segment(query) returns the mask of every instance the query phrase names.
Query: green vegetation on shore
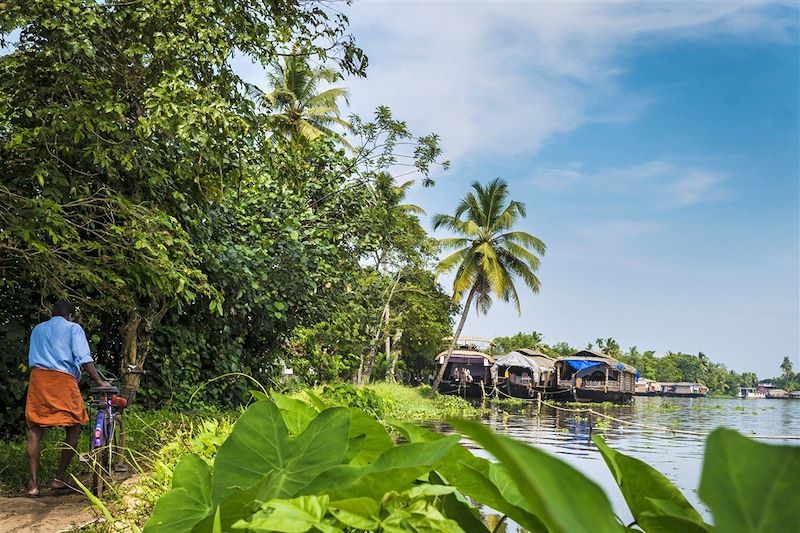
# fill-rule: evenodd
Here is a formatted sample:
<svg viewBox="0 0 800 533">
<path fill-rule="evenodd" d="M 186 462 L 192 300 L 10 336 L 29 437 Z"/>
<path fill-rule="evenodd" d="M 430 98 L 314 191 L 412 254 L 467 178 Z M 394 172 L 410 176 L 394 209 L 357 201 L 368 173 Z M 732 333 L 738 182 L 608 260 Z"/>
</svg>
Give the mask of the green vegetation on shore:
<svg viewBox="0 0 800 533">
<path fill-rule="evenodd" d="M 200 408 L 165 408 L 153 411 L 136 408 L 125 412 L 126 444 L 129 453 L 128 460 L 135 469 L 145 471 L 153 483 L 162 487 L 171 480 L 162 471 L 187 452 L 212 454 L 241 410 L 220 411 L 215 408 L 199 406 Z M 443 420 L 450 417 L 471 418 L 480 415 L 480 409 L 458 397 L 450 396 L 429 397 L 427 388 L 412 388 L 394 383 L 379 382 L 363 387 L 341 384 L 332 387 L 301 390 L 293 394 L 294 398 L 310 401 L 306 390 L 332 404 L 362 408 L 380 420 L 424 421 Z M 24 491 L 29 478 L 25 455 L 24 433 L 0 442 L 0 495 L 19 494 Z M 43 444 L 42 463 L 43 479 L 49 479 L 56 468 L 63 437 L 62 430 L 47 431 Z M 88 432 L 83 430 L 78 445 L 78 453 L 88 451 Z M 78 463 L 73 465 L 73 471 L 79 474 L 88 468 Z"/>
<path fill-rule="evenodd" d="M 497 520 L 484 517 L 477 506 L 482 505 L 533 531 L 625 531 L 601 488 L 561 460 L 510 438 L 496 435 L 480 423 L 450 419 L 457 430 L 487 449 L 499 462 L 479 458 L 458 444 L 458 437 L 445 437 L 407 423 L 391 422 L 392 430 L 403 437 L 395 444 L 387 428 L 362 409 L 334 405 L 308 391 L 308 403 L 275 393 L 251 405 L 231 427 L 222 423 L 202 428 L 179 454 L 168 446 L 159 451 L 162 470 L 142 481 L 149 499 L 124 507 L 115 528 L 130 527 L 130 508 L 138 509 L 138 525 L 146 520 L 143 533 L 240 530 L 257 531 L 436 531 L 488 533 Z M 798 525 L 797 494 L 792 485 L 800 471 L 800 449 L 789 446 L 772 446 L 752 441 L 730 430 L 717 430 L 709 436 L 699 494 L 712 513 L 715 525 L 708 524 L 667 478 L 641 461 L 613 450 L 598 435 L 593 438 L 619 487 L 638 527 L 645 531 L 687 531 L 790 530 Z M 748 456 L 760 457 L 758 472 L 746 474 Z M 748 493 L 747 500 L 730 496 Z"/>
</svg>

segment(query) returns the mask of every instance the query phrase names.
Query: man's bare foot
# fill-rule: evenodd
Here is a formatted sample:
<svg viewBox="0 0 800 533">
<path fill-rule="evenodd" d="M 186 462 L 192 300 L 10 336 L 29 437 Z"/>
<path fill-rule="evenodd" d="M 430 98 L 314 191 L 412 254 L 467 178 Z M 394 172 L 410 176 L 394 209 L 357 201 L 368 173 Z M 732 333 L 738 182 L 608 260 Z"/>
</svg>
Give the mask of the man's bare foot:
<svg viewBox="0 0 800 533">
<path fill-rule="evenodd" d="M 26 496 L 30 498 L 37 498 L 41 495 L 38 487 L 32 487 L 26 492 Z"/>
<path fill-rule="evenodd" d="M 64 482 L 59 479 L 55 479 L 50 483 L 50 488 L 54 490 L 62 490 L 70 488 Z"/>
</svg>

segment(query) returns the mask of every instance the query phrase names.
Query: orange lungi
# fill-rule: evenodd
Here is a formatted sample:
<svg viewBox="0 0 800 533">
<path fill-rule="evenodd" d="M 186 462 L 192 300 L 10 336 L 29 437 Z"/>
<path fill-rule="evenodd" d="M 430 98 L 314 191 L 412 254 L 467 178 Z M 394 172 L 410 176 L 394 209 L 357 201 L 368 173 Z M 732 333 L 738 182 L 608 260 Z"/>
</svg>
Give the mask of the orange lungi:
<svg viewBox="0 0 800 533">
<path fill-rule="evenodd" d="M 28 425 L 49 426 L 70 426 L 78 424 L 87 424 L 88 418 L 76 378 L 71 375 L 60 371 L 37 368 L 31 368 L 25 414 Z"/>
</svg>

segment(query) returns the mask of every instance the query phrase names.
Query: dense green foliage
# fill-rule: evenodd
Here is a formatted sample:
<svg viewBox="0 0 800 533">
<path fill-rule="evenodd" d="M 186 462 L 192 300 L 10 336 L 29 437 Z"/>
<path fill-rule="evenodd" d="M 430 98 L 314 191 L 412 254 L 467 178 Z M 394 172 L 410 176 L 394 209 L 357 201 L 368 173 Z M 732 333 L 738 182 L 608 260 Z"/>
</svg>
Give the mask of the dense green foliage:
<svg viewBox="0 0 800 533">
<path fill-rule="evenodd" d="M 49 307 L 57 298 L 72 298 L 98 361 L 116 373 L 147 367 L 149 374 L 125 374 L 124 385 L 138 394 L 145 403 L 183 402 L 205 381 L 228 372 L 244 372 L 264 382 L 276 381 L 287 366 L 308 383 L 357 377 L 366 357 L 381 375 L 388 368 L 376 349 L 389 336 L 395 373 L 418 375 L 432 364 L 422 353 L 446 334 L 454 308 L 429 271 L 436 249 L 413 212 L 404 208 L 388 169 L 406 163 L 430 185 L 429 175 L 441 153 L 436 135 L 417 137 L 383 106 L 370 118 L 350 117 L 352 146 L 347 153 L 326 129 L 341 113 L 332 107 L 343 93 L 318 87 L 319 78 L 364 74 L 366 58 L 347 33 L 347 17 L 323 4 L 277 0 L 249 3 L 228 0 L 107 3 L 81 0 L 5 2 L 0 10 L 0 38 L 8 52 L 0 57 L 0 379 L 0 432 L 20 428 L 26 373 L 27 336 L 34 325 L 49 316 Z M 247 400 L 247 383 L 231 378 L 209 383 L 197 399 L 230 405 Z M 233 66 L 234 55 L 264 67 L 273 89 L 257 102 Z M 291 112 L 290 89 L 300 93 L 306 118 L 326 134 L 298 137 L 281 117 Z M 390 268 L 371 269 L 366 262 L 380 249 L 393 260 Z M 391 302 L 392 320 L 383 320 L 382 310 Z M 298 76 L 287 86 L 287 64 Z"/>
<path fill-rule="evenodd" d="M 484 505 L 534 532 L 626 531 L 601 488 L 568 464 L 527 444 L 494 434 L 481 423 L 453 420 L 455 428 L 488 450 L 499 462 L 479 458 L 458 443 L 458 437 L 440 435 L 407 423 L 392 424 L 404 439 L 395 444 L 385 427 L 359 408 L 333 407 L 321 398 L 311 395 L 308 403 L 274 393 L 249 407 L 235 424 L 210 461 L 206 453 L 186 455 L 175 468 L 170 491 L 160 497 L 144 532 L 218 531 L 414 531 L 489 532 L 476 505 Z M 707 523 L 667 478 L 644 463 L 610 448 L 599 436 L 593 437 L 626 501 L 635 525 L 643 531 L 762 531 L 793 530 L 800 526 L 798 493 L 790 486 L 800 473 L 800 449 L 789 446 L 772 446 L 752 441 L 731 430 L 718 429 L 709 436 L 699 493 L 714 517 L 715 526 Z M 745 474 L 758 469 L 758 475 Z"/>
</svg>

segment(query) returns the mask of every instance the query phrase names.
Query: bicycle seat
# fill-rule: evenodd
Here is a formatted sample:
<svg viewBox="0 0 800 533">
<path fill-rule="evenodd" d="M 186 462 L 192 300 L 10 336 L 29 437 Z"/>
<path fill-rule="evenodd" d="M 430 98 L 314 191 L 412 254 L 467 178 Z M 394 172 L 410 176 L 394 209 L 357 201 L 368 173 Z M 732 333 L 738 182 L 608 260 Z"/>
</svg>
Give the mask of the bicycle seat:
<svg viewBox="0 0 800 533">
<path fill-rule="evenodd" d="M 112 386 L 107 387 L 93 387 L 89 389 L 89 394 L 119 394 L 119 388 Z"/>
</svg>

